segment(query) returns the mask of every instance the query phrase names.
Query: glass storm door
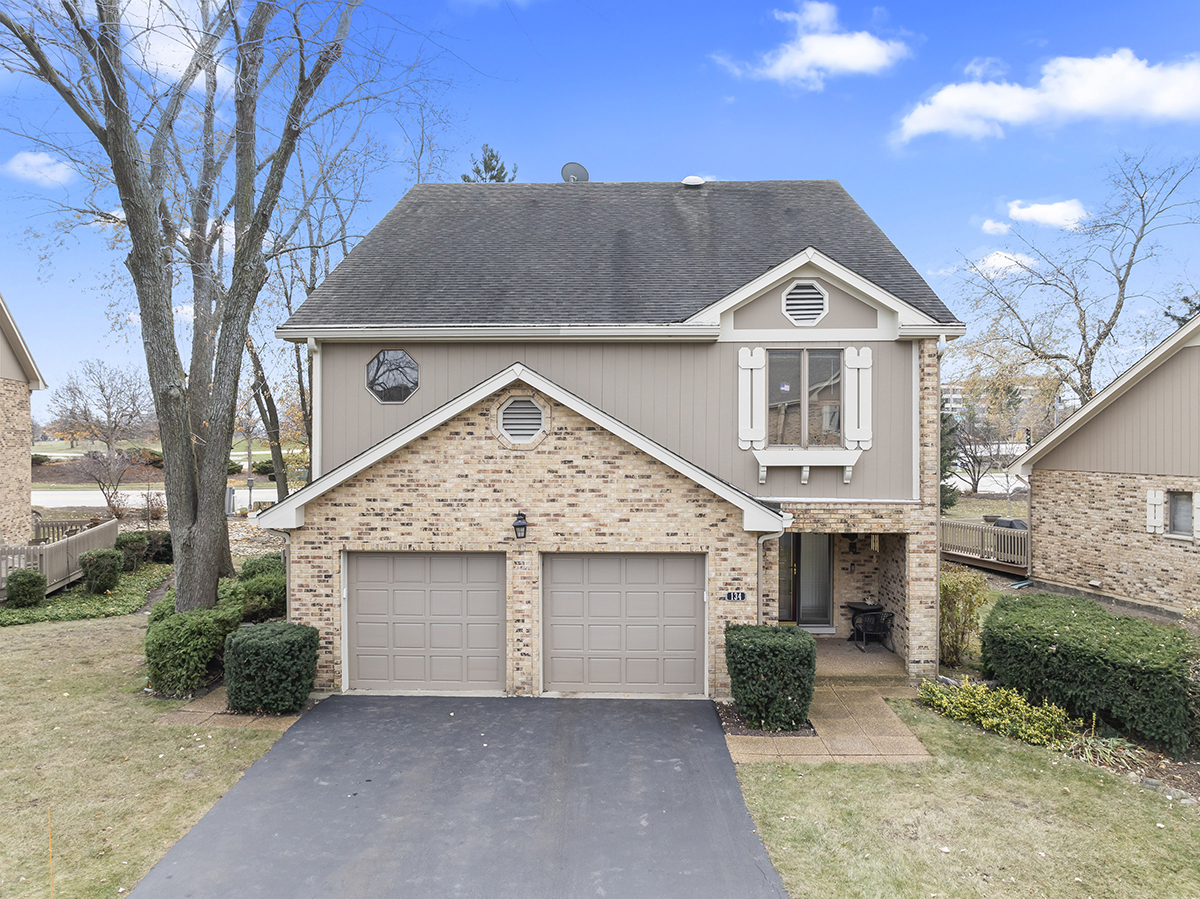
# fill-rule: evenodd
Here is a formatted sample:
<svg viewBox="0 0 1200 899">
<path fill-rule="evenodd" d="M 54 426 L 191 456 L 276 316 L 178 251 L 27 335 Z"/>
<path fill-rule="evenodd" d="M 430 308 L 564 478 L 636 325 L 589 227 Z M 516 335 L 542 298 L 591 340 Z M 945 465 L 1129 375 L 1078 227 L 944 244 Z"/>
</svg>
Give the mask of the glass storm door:
<svg viewBox="0 0 1200 899">
<path fill-rule="evenodd" d="M 832 584 L 831 539 L 828 534 L 786 533 L 780 539 L 780 621 L 793 621 L 800 625 L 827 626 L 832 625 Z"/>
</svg>

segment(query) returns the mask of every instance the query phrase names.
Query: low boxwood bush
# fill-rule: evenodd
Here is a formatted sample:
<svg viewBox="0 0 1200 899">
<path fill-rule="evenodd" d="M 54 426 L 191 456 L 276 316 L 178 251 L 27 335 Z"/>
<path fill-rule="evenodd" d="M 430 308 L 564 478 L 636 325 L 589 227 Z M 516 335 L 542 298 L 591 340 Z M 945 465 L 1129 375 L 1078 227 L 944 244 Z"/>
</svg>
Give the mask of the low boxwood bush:
<svg viewBox="0 0 1200 899">
<path fill-rule="evenodd" d="M 169 695 L 187 695 L 215 679 L 221 672 L 223 650 L 226 636 L 240 626 L 243 609 L 243 593 L 237 582 L 230 580 L 218 584 L 218 601 L 214 608 L 176 612 L 174 608 L 175 597 L 172 591 L 152 608 L 145 638 L 145 649 L 151 687 L 159 692 Z"/>
<path fill-rule="evenodd" d="M 1184 753 L 1200 719 L 1199 687 L 1190 671 L 1200 653 L 1196 640 L 1180 627 L 1156 624 L 1143 619 L 1109 614 L 1092 600 L 1044 595 L 1005 597 L 998 601 L 985 622 L 981 638 L 984 673 L 1032 697 L 1044 698 L 1085 719 L 1095 714 L 1125 731 L 1163 744 L 1174 754 Z"/>
<path fill-rule="evenodd" d="M 104 593 L 117 587 L 125 564 L 125 553 L 112 549 L 97 549 L 81 553 L 78 560 L 81 568 L 86 589 L 91 593 Z"/>
<path fill-rule="evenodd" d="M 1033 706 L 1016 690 L 1005 688 L 988 689 L 983 683 L 972 683 L 965 677 L 959 688 L 927 681 L 920 685 L 918 695 L 921 702 L 948 718 L 967 722 L 988 731 L 1021 740 L 1032 745 L 1061 748 L 1076 735 L 1076 729 L 1082 725 L 1081 721 L 1071 719 L 1064 709 L 1049 703 Z"/>
<path fill-rule="evenodd" d="M 238 629 L 226 636 L 224 657 L 227 698 L 230 710 L 245 713 L 263 712 L 278 714 L 292 713 L 301 710 L 313 686 L 317 660 L 319 630 L 310 626 L 287 622 L 268 622 Z"/>
<path fill-rule="evenodd" d="M 40 466 L 49 463 L 51 460 L 49 456 L 44 454 L 35 453 L 31 455 L 31 464 L 34 466 Z"/>
<path fill-rule="evenodd" d="M 123 571 L 137 571 L 147 557 L 149 543 L 145 532 L 138 531 L 119 534 L 115 540 L 115 549 L 124 555 Z"/>
<path fill-rule="evenodd" d="M 256 578 L 261 575 L 275 573 L 281 575 L 285 575 L 285 567 L 281 552 L 274 552 L 248 558 L 244 561 L 238 574 L 238 580 L 244 582 Z"/>
<path fill-rule="evenodd" d="M 770 730 L 796 730 L 805 726 L 813 696 L 816 664 L 816 642 L 809 633 L 798 627 L 727 624 L 725 631 L 725 651 L 733 698 L 749 726 Z"/>
<path fill-rule="evenodd" d="M 8 573 L 5 584 L 6 594 L 6 605 L 10 608 L 31 608 L 42 602 L 46 595 L 47 579 L 41 572 L 35 569 L 16 569 Z"/>
<path fill-rule="evenodd" d="M 979 613 L 988 596 L 987 581 L 982 572 L 957 565 L 943 564 L 940 581 L 940 656 L 942 664 L 955 668 L 961 664 L 972 639 L 980 630 Z"/>
<path fill-rule="evenodd" d="M 173 546 L 169 530 L 150 530 L 143 532 L 147 540 L 146 558 L 151 562 L 173 564 Z"/>
<path fill-rule="evenodd" d="M 273 461 L 269 460 L 254 462 L 252 468 L 253 475 L 262 476 L 266 476 L 274 473 L 274 466 Z"/>
<path fill-rule="evenodd" d="M 286 580 L 282 572 L 270 571 L 244 581 L 240 581 L 245 597 L 243 620 L 249 622 L 259 622 L 274 618 L 286 615 Z"/>
</svg>

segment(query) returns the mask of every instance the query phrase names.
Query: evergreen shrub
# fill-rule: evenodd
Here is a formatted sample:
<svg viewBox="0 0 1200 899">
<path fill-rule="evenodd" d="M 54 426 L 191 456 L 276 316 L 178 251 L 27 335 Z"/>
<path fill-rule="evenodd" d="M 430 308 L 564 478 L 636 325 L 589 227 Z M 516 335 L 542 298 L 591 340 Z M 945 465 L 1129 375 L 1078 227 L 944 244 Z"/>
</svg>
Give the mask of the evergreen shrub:
<svg viewBox="0 0 1200 899">
<path fill-rule="evenodd" d="M 123 554 L 123 570 L 128 572 L 138 570 L 147 557 L 149 543 L 145 532 L 136 531 L 119 534 L 115 540 L 115 549 Z"/>
<path fill-rule="evenodd" d="M 268 622 L 238 629 L 226 636 L 224 657 L 227 698 L 230 710 L 246 713 L 263 712 L 277 714 L 292 713 L 301 710 L 313 686 L 316 668 L 319 631 L 311 626 L 287 622 Z"/>
<path fill-rule="evenodd" d="M 727 624 L 725 631 L 726 664 L 730 675 L 732 696 L 749 726 L 770 730 L 797 730 L 805 726 L 813 696 L 816 664 L 816 644 L 812 635 L 800 628 L 763 625 Z"/>
<path fill-rule="evenodd" d="M 124 553 L 114 549 L 97 549 L 81 553 L 78 558 L 87 592 L 95 594 L 106 592 L 113 589 L 119 584 L 125 561 Z"/>
<path fill-rule="evenodd" d="M 275 552 L 247 558 L 243 563 L 238 575 L 239 581 L 245 582 L 263 574 L 274 573 L 285 575 L 285 567 L 281 552 Z"/>
<path fill-rule="evenodd" d="M 957 565 L 943 564 L 940 582 L 940 656 L 942 664 L 952 667 L 961 665 L 972 638 L 980 632 L 979 613 L 988 596 L 987 582 L 984 573 Z"/>
<path fill-rule="evenodd" d="M 991 732 L 1021 740 L 1029 744 L 1061 748 L 1076 735 L 1075 730 L 1083 723 L 1073 719 L 1060 707 L 1044 702 L 1040 705 L 1032 705 L 1016 690 L 1004 688 L 990 689 L 981 683 L 972 683 L 965 677 L 962 686 L 957 687 L 926 681 L 920 685 L 918 693 L 920 701 L 949 719 L 967 722 Z"/>
<path fill-rule="evenodd" d="M 981 639 L 984 674 L 1031 697 L 1043 698 L 1085 719 L 1095 714 L 1125 731 L 1164 744 L 1173 753 L 1182 754 L 1195 734 L 1200 716 L 1200 686 L 1195 679 L 1200 668 L 1200 649 L 1195 638 L 1181 627 L 1157 624 L 1144 619 L 1110 614 L 1090 599 L 1037 595 L 1026 597 L 1003 597 L 995 604 L 984 625 Z"/>
<path fill-rule="evenodd" d="M 286 615 L 286 580 L 283 574 L 275 571 L 270 571 L 240 582 L 245 596 L 243 620 L 250 622 L 259 622 L 274 618 Z"/>
<path fill-rule="evenodd" d="M 240 626 L 243 609 L 243 593 L 236 581 L 228 580 L 219 583 L 217 605 L 213 608 L 175 612 L 173 590 L 152 608 L 145 640 L 145 649 L 151 687 L 163 694 L 180 696 L 189 694 L 220 676 L 222 668 L 222 655 L 226 636 Z"/>
<path fill-rule="evenodd" d="M 146 559 L 151 562 L 173 564 L 173 546 L 169 530 L 150 530 L 144 532 L 147 542 Z"/>
<path fill-rule="evenodd" d="M 30 608 L 40 604 L 46 597 L 47 578 L 41 572 L 35 569 L 22 568 L 11 571 L 7 576 L 5 585 L 6 595 L 6 605 L 10 608 Z"/>
</svg>

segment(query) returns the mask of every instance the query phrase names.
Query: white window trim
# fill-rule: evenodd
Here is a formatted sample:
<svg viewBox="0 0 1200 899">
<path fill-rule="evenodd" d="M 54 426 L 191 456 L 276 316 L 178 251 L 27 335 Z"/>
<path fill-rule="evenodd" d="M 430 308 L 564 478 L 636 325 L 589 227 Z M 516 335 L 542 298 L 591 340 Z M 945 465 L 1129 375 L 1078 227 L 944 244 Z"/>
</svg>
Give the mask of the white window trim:
<svg viewBox="0 0 1200 899">
<path fill-rule="evenodd" d="M 1163 536 L 1168 539 L 1184 542 L 1195 542 L 1197 534 L 1197 520 L 1195 504 L 1196 493 L 1185 490 L 1167 490 L 1165 494 L 1163 506 L 1164 525 Z M 1171 499 L 1173 495 L 1186 494 L 1192 497 L 1192 532 L 1176 532 L 1170 529 L 1173 516 L 1171 508 Z"/>
</svg>

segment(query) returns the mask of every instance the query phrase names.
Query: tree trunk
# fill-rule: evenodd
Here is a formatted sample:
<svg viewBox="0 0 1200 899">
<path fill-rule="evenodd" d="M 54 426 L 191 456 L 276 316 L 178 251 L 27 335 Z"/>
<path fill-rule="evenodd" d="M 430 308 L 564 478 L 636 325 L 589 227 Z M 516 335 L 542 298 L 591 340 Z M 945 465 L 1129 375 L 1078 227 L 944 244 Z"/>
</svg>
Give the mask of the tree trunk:
<svg viewBox="0 0 1200 899">
<path fill-rule="evenodd" d="M 246 348 L 252 363 L 254 377 L 253 395 L 266 431 L 274 472 L 278 501 L 282 502 L 289 494 L 287 475 L 280 440 L 280 426 L 277 408 L 260 359 L 253 344 L 252 336 L 246 335 Z"/>
</svg>

